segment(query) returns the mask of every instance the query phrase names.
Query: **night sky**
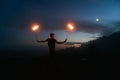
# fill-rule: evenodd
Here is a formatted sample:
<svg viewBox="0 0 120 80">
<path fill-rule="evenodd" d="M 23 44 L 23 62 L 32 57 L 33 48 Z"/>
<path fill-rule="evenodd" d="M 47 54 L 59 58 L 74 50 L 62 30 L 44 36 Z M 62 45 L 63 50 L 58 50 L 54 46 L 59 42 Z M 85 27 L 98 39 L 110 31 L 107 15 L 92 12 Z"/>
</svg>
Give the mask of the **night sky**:
<svg viewBox="0 0 120 80">
<path fill-rule="evenodd" d="M 120 27 L 116 26 L 120 24 L 120 0 L 0 0 L 0 44 L 1 44 L 0 48 L 6 48 L 16 46 L 20 46 L 22 47 L 35 45 L 39 46 L 41 46 L 33 42 L 34 40 L 34 36 L 35 34 L 39 35 L 39 39 L 45 39 L 49 37 L 49 33 L 53 31 L 56 35 L 56 39 L 61 40 L 59 41 L 64 40 L 64 39 L 68 33 L 65 28 L 65 25 L 69 22 L 74 22 L 76 26 L 76 30 L 74 32 L 70 32 L 68 38 L 68 42 L 86 42 L 97 38 L 103 35 L 108 35 L 113 32 L 119 30 L 119 28 Z M 32 24 L 39 24 L 41 25 L 41 29 L 39 33 L 35 33 L 30 30 Z M 98 22 L 96 22 L 96 18 L 98 18 L 101 20 Z M 40 44 L 43 45 L 45 44 Z"/>
</svg>

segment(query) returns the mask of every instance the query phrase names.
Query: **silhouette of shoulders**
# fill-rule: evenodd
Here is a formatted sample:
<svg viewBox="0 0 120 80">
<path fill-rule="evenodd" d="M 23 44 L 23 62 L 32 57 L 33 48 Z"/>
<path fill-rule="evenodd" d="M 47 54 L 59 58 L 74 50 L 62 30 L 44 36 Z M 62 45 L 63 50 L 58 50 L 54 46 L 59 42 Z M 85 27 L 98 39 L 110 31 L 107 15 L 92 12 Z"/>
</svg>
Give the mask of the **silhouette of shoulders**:
<svg viewBox="0 0 120 80">
<path fill-rule="evenodd" d="M 52 38 L 49 38 L 45 40 L 47 41 L 50 42 L 48 41 L 52 42 L 56 42 L 57 40 Z"/>
</svg>

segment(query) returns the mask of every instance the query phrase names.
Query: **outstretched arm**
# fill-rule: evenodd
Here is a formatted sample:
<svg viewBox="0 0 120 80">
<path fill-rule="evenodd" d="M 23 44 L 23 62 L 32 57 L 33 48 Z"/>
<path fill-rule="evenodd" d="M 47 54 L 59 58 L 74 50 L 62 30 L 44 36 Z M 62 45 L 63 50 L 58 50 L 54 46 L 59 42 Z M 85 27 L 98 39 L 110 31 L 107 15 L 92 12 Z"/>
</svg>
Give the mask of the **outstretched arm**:
<svg viewBox="0 0 120 80">
<path fill-rule="evenodd" d="M 55 42 L 58 44 L 62 44 L 66 42 L 67 42 L 67 37 L 65 40 L 60 42 L 58 41 Z"/>
<path fill-rule="evenodd" d="M 43 42 L 47 42 L 47 40 L 36 40 L 38 43 Z"/>
</svg>

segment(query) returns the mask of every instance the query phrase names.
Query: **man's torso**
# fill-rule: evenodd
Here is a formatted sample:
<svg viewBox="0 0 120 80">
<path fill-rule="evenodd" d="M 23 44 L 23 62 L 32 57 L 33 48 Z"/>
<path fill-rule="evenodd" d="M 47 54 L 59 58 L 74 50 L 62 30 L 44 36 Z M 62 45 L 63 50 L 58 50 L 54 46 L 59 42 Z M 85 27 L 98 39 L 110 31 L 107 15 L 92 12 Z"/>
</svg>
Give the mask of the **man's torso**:
<svg viewBox="0 0 120 80">
<path fill-rule="evenodd" d="M 49 48 L 55 48 L 56 43 L 56 39 L 49 38 L 46 40 L 48 43 Z"/>
</svg>

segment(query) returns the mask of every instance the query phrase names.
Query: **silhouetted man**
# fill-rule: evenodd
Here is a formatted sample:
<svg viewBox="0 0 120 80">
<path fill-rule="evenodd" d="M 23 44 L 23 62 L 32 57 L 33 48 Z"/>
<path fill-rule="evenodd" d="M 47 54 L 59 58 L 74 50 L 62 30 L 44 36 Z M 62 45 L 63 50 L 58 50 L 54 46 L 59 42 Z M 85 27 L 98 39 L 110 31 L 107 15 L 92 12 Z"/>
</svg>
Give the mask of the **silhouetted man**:
<svg viewBox="0 0 120 80">
<path fill-rule="evenodd" d="M 67 37 L 64 41 L 58 42 L 55 38 L 55 34 L 54 33 L 50 33 L 50 38 L 49 38 L 45 40 L 40 41 L 38 39 L 37 42 L 48 42 L 49 51 L 50 55 L 55 54 L 55 50 L 56 42 L 58 44 L 62 44 L 66 42 L 67 41 Z"/>
<path fill-rule="evenodd" d="M 67 41 L 67 37 L 64 41 L 58 42 L 55 38 L 55 34 L 53 33 L 51 33 L 50 36 L 51 37 L 45 40 L 40 40 L 42 41 L 38 40 L 36 41 L 39 42 L 48 42 L 49 52 L 49 60 L 50 64 L 56 64 L 55 56 L 56 54 L 55 55 L 55 50 L 56 42 L 58 44 L 62 44 L 66 42 Z"/>
</svg>

